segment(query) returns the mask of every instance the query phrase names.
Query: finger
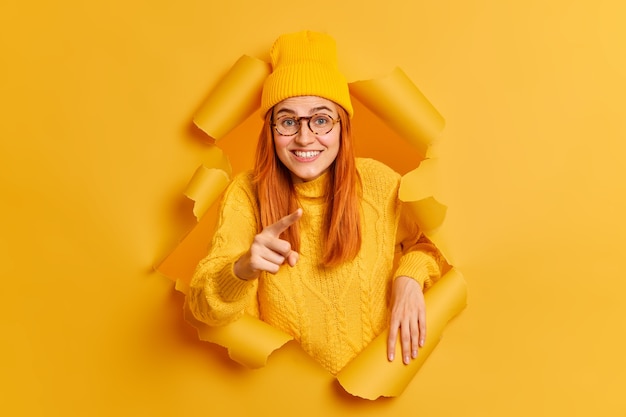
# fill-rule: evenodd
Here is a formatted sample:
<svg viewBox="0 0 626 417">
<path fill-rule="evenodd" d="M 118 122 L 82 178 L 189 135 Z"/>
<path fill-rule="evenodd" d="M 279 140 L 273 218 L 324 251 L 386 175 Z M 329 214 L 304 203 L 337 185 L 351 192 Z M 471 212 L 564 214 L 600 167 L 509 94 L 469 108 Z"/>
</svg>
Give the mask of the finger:
<svg viewBox="0 0 626 417">
<path fill-rule="evenodd" d="M 420 347 L 419 343 L 420 339 L 420 333 L 418 325 L 419 321 L 417 316 L 413 316 L 410 321 L 411 347 L 412 348 L 411 352 L 411 356 L 414 360 L 418 354 L 418 348 Z"/>
<path fill-rule="evenodd" d="M 408 320 L 404 320 L 402 324 L 400 329 L 401 333 L 401 341 L 403 362 L 408 365 L 410 363 L 411 353 L 411 339 L 410 326 Z"/>
<path fill-rule="evenodd" d="M 264 271 L 272 274 L 276 274 L 280 268 L 280 264 L 273 262 L 263 258 L 257 258 L 251 262 L 251 266 L 257 271 Z"/>
<path fill-rule="evenodd" d="M 269 262 L 277 266 L 278 267 L 284 263 L 285 259 L 285 257 L 275 252 L 268 250 L 266 250 L 263 254 L 259 256 L 260 260 L 263 261 Z"/>
<path fill-rule="evenodd" d="M 298 261 L 299 259 L 299 255 L 297 252 L 293 251 L 291 251 L 287 257 L 286 259 L 289 266 L 294 267 Z"/>
<path fill-rule="evenodd" d="M 291 248 L 291 244 L 287 241 L 277 238 L 271 237 L 264 241 L 263 243 L 266 248 L 280 255 L 285 258 L 292 252 Z"/>
<path fill-rule="evenodd" d="M 397 325 L 391 325 L 389 329 L 389 331 L 387 343 L 387 352 L 388 360 L 393 362 L 395 355 L 397 336 L 397 332 L 398 328 Z"/>
<path fill-rule="evenodd" d="M 421 309 L 420 308 L 419 317 L 418 315 L 419 337 L 419 347 L 423 347 L 425 343 L 426 337 L 426 329 L 427 331 L 426 322 L 426 314 L 425 310 Z"/>
<path fill-rule="evenodd" d="M 264 231 L 268 231 L 272 235 L 275 237 L 279 237 L 284 231 L 300 219 L 302 215 L 302 209 L 298 208 L 297 210 L 290 214 L 282 218 L 275 223 L 265 228 Z"/>
<path fill-rule="evenodd" d="M 252 259 L 261 258 L 275 263 L 279 265 L 283 263 L 286 257 L 291 251 L 291 246 L 289 242 L 260 234 L 255 237 L 252 245 L 250 251 Z"/>
</svg>

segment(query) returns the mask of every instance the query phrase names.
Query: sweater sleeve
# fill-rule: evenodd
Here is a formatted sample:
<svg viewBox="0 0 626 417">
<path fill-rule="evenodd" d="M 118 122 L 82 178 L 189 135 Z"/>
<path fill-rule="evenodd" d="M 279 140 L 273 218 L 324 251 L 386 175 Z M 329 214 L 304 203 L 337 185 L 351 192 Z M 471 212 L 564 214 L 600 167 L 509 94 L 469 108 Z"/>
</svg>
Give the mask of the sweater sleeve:
<svg viewBox="0 0 626 417">
<path fill-rule="evenodd" d="M 422 289 L 427 289 L 441 276 L 441 272 L 445 264 L 445 260 L 443 256 L 433 243 L 421 232 L 419 227 L 406 206 L 400 202 L 400 216 L 397 234 L 397 241 L 401 254 L 395 276 L 407 276 L 413 278 L 421 285 Z"/>
<path fill-rule="evenodd" d="M 190 310 L 196 319 L 213 326 L 227 324 L 239 318 L 246 312 L 258 317 L 258 305 L 256 296 L 258 280 L 245 281 L 238 278 L 233 271 L 233 265 L 249 248 L 257 231 L 256 206 L 252 191 L 249 174 L 242 174 L 233 180 L 222 197 L 217 224 L 208 255 L 200 261 L 192 279 L 187 300 Z"/>
</svg>

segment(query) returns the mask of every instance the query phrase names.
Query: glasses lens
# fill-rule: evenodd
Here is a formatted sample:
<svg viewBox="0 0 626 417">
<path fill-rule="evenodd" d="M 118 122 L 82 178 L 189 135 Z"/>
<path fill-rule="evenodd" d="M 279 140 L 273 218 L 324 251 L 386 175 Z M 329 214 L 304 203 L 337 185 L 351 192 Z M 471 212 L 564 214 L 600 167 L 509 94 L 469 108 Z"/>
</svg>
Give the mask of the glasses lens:
<svg viewBox="0 0 626 417">
<path fill-rule="evenodd" d="M 330 116 L 323 114 L 315 114 L 310 120 L 309 125 L 311 129 L 315 134 L 322 135 L 328 133 L 333 127 L 333 120 Z"/>
<path fill-rule="evenodd" d="M 279 118 L 276 122 L 276 128 L 279 134 L 284 135 L 293 135 L 298 132 L 300 126 L 300 122 L 296 118 L 287 116 Z"/>
<path fill-rule="evenodd" d="M 307 120 L 309 128 L 314 134 L 321 135 L 327 134 L 333 129 L 335 122 L 329 115 L 323 114 L 315 114 L 309 118 L 305 117 L 301 118 L 297 118 L 292 116 L 286 116 L 276 119 L 275 128 L 280 135 L 289 136 L 297 134 L 301 126 L 301 120 Z"/>
</svg>

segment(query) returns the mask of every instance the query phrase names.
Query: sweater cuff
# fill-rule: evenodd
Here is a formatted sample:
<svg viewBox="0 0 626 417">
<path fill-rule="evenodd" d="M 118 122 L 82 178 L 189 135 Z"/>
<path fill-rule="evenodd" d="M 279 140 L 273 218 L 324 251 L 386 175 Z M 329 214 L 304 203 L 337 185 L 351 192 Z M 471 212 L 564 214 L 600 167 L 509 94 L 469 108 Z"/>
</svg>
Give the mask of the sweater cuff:
<svg viewBox="0 0 626 417">
<path fill-rule="evenodd" d="M 222 272 L 217 278 L 217 284 L 220 289 L 221 298 L 225 301 L 231 302 L 239 300 L 245 297 L 248 292 L 254 288 L 253 280 L 243 280 L 236 276 L 233 269 L 235 263 L 231 263 L 230 265 L 224 268 Z"/>
<path fill-rule="evenodd" d="M 401 257 L 394 277 L 403 276 L 407 276 L 416 280 L 424 290 L 428 288 L 439 278 L 440 274 L 439 266 L 433 257 L 423 252 L 410 252 Z"/>
</svg>

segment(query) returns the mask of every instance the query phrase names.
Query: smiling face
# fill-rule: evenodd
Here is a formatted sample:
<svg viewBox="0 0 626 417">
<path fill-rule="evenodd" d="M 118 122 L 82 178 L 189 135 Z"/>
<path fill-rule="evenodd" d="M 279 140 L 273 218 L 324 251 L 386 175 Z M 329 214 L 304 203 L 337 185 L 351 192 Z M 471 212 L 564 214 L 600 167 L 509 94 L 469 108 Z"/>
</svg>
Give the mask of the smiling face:
<svg viewBox="0 0 626 417">
<path fill-rule="evenodd" d="M 276 153 L 279 159 L 290 171 L 294 182 L 306 182 L 317 178 L 328 170 L 337 156 L 339 149 L 341 132 L 340 123 L 336 123 L 328 133 L 320 135 L 313 133 L 309 128 L 306 120 L 300 120 L 301 125 L 299 131 L 295 135 L 289 136 L 281 135 L 273 128 L 274 141 Z M 335 121 L 339 119 L 336 104 L 329 100 L 315 96 L 299 96 L 286 99 L 275 105 L 273 111 L 273 118 L 274 122 L 286 116 L 294 118 L 309 117 L 316 114 L 331 116 Z M 310 121 L 312 127 L 314 121 Z"/>
</svg>

